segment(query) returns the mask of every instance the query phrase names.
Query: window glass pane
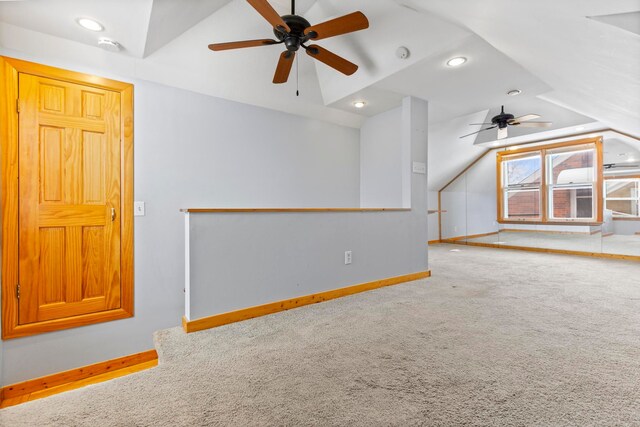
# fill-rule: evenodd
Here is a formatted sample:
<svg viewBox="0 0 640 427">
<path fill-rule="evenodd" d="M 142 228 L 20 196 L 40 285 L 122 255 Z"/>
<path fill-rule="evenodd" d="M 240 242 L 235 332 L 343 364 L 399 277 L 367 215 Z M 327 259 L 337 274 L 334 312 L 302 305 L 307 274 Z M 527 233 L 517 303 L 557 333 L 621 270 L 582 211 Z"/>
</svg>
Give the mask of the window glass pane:
<svg viewBox="0 0 640 427">
<path fill-rule="evenodd" d="M 638 198 L 638 181 L 620 180 L 606 180 L 606 198 Z"/>
<path fill-rule="evenodd" d="M 551 154 L 547 155 L 549 170 L 549 174 L 550 180 L 553 185 L 557 185 L 577 183 L 592 183 L 595 179 L 595 171 L 594 166 L 595 150 L 591 149 L 579 151 Z"/>
<path fill-rule="evenodd" d="M 516 186 L 539 185 L 541 182 L 541 157 L 539 155 L 511 160 L 503 162 L 505 186 Z"/>
<path fill-rule="evenodd" d="M 540 217 L 540 190 L 510 190 L 505 192 L 505 219 L 536 219 Z"/>
<path fill-rule="evenodd" d="M 593 218 L 593 189 L 586 187 L 579 187 L 575 188 L 554 188 L 551 197 L 551 209 L 552 217 L 556 219 L 589 219 Z"/>
<path fill-rule="evenodd" d="M 634 200 L 606 200 L 606 209 L 613 211 L 613 216 L 638 216 L 639 214 L 638 202 Z"/>
</svg>

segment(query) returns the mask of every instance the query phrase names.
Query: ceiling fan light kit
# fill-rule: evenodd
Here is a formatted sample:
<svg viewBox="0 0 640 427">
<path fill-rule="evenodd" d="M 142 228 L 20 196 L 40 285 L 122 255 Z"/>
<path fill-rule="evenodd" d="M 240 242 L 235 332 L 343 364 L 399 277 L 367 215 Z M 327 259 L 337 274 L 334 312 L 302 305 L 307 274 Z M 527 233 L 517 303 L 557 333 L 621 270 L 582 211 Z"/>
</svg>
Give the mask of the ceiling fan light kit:
<svg viewBox="0 0 640 427">
<path fill-rule="evenodd" d="M 247 0 L 247 2 L 271 24 L 276 40 L 270 39 L 251 40 L 236 42 L 209 44 L 209 49 L 215 51 L 280 44 L 284 44 L 286 51 L 282 52 L 274 76 L 273 83 L 278 84 L 287 82 L 297 51 L 302 47 L 309 56 L 329 66 L 346 75 L 351 75 L 357 71 L 358 66 L 339 56 L 317 45 L 307 43 L 314 41 L 345 34 L 369 28 L 369 23 L 365 15 L 361 12 L 356 12 L 312 26 L 306 19 L 295 14 L 295 0 L 291 1 L 291 15 L 280 16 L 266 0 Z"/>
</svg>

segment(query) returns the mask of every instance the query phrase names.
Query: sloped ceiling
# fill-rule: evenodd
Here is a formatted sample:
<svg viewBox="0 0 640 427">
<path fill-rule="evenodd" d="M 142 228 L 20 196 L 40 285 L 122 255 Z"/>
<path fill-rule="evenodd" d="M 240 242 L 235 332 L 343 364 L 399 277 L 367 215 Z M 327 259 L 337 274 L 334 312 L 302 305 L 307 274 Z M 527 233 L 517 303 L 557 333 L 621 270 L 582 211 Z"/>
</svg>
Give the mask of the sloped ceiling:
<svg viewBox="0 0 640 427">
<path fill-rule="evenodd" d="M 459 0 L 400 0 L 411 7 L 435 14 L 471 30 L 551 86 L 553 90 L 542 97 L 547 100 L 593 118 L 610 126 L 640 136 L 640 39 L 636 34 L 586 18 L 592 16 L 621 13 L 636 12 L 640 9 L 640 2 L 636 0 L 603 1 L 599 0 L 542 0 L 534 1 L 490 0 L 479 1 Z"/>
<path fill-rule="evenodd" d="M 635 34 L 640 35 L 640 10 L 635 12 L 621 13 L 615 14 L 595 16 L 590 16 L 590 18 L 603 23 L 615 26 L 624 30 L 629 31 Z"/>
<path fill-rule="evenodd" d="M 245 0 L 33 0 L 10 2 L 0 0 L 0 52 L 30 59 L 45 60 L 54 65 L 86 71 L 104 70 L 105 75 L 149 80 L 193 91 L 357 128 L 370 116 L 398 106 L 403 96 L 416 96 L 430 101 L 432 186 L 453 176 L 483 148 L 474 145 L 474 138 L 459 140 L 458 136 L 472 131 L 467 123 L 485 121 L 500 105 L 512 103 L 519 111 L 544 113 L 546 119 L 559 123 L 596 123 L 640 136 L 640 37 L 634 32 L 640 0 L 540 0 L 533 2 L 506 0 L 297 0 L 297 11 L 314 24 L 358 9 L 366 13 L 371 24 L 368 30 L 321 41 L 321 45 L 361 66 L 354 76 L 346 77 L 301 53 L 287 85 L 271 84 L 281 45 L 213 53 L 207 49 L 208 43 L 271 37 L 271 28 Z M 125 48 L 119 53 L 107 52 L 95 47 L 98 36 L 114 37 Z M 92 17 L 106 26 L 100 34 L 81 29 L 74 21 L 80 17 Z M 460 68 L 445 67 L 446 60 L 462 54 L 470 60 Z M 269 0 L 279 14 L 289 14 L 290 0 Z M 406 60 L 395 57 L 395 50 L 404 45 L 412 53 Z M 504 92 L 517 88 L 524 92 L 516 99 L 510 99 Z M 351 103 L 363 99 L 369 103 L 363 110 L 356 110 Z M 535 137 L 537 129 L 528 129 L 516 138 Z"/>
</svg>

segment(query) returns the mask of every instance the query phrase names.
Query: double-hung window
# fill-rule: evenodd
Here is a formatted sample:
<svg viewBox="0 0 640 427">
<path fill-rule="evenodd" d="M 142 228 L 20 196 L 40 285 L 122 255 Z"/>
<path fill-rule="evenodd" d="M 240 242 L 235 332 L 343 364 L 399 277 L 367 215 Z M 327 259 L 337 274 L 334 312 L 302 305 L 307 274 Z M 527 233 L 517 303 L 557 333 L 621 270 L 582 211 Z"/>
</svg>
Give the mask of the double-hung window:
<svg viewBox="0 0 640 427">
<path fill-rule="evenodd" d="M 521 155 L 510 156 L 503 158 L 502 167 L 503 215 L 504 219 L 511 220 L 541 220 L 541 198 L 542 166 L 540 152 Z"/>
<path fill-rule="evenodd" d="M 498 177 L 498 221 L 504 223 L 519 222 L 564 224 L 569 222 L 576 223 L 597 223 L 602 221 L 603 206 L 602 161 L 602 143 L 600 138 L 585 140 L 500 152 L 497 157 Z M 611 210 L 618 211 L 620 215 L 638 213 L 638 183 L 627 184 L 628 190 L 621 200 L 610 200 Z"/>
<path fill-rule="evenodd" d="M 640 217 L 640 178 L 630 178 L 626 179 L 609 179 L 605 181 L 606 209 L 613 211 L 613 217 L 624 218 L 636 218 Z"/>
<path fill-rule="evenodd" d="M 597 171 L 595 167 L 596 149 L 592 146 L 585 147 L 571 147 L 546 151 L 546 163 L 548 190 L 547 188 L 548 202 L 548 218 L 552 221 L 568 221 L 575 220 L 596 221 L 596 193 Z"/>
</svg>

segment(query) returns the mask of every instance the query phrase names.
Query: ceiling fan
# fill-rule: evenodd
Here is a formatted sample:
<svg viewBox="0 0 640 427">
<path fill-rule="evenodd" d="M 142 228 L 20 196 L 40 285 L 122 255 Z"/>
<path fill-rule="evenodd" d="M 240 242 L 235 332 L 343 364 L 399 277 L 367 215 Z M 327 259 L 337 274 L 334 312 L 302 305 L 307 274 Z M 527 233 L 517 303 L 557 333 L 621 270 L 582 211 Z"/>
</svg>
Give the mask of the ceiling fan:
<svg viewBox="0 0 640 427">
<path fill-rule="evenodd" d="M 358 66 L 335 54 L 315 44 L 306 44 L 309 42 L 345 34 L 369 28 L 368 18 L 361 12 L 355 12 L 313 26 L 303 17 L 295 14 L 295 0 L 291 2 L 291 15 L 280 16 L 266 0 L 247 0 L 247 2 L 273 26 L 273 31 L 277 40 L 271 39 L 263 39 L 210 44 L 209 49 L 215 51 L 280 44 L 285 44 L 286 50 L 281 53 L 272 83 L 278 84 L 287 82 L 297 52 L 301 46 L 309 56 L 320 61 L 346 75 L 351 75 L 357 71 Z"/>
<path fill-rule="evenodd" d="M 542 116 L 535 114 L 529 114 L 518 117 L 516 117 L 512 114 L 505 113 L 504 106 L 501 107 L 501 113 L 495 116 L 491 119 L 491 123 L 481 123 L 469 124 L 472 125 L 491 125 L 491 126 L 469 134 L 459 137 L 463 138 L 485 131 L 497 128 L 497 139 L 500 140 L 508 137 L 508 126 L 535 127 L 548 127 L 553 124 L 550 122 L 532 122 L 529 120 L 539 119 Z"/>
</svg>

